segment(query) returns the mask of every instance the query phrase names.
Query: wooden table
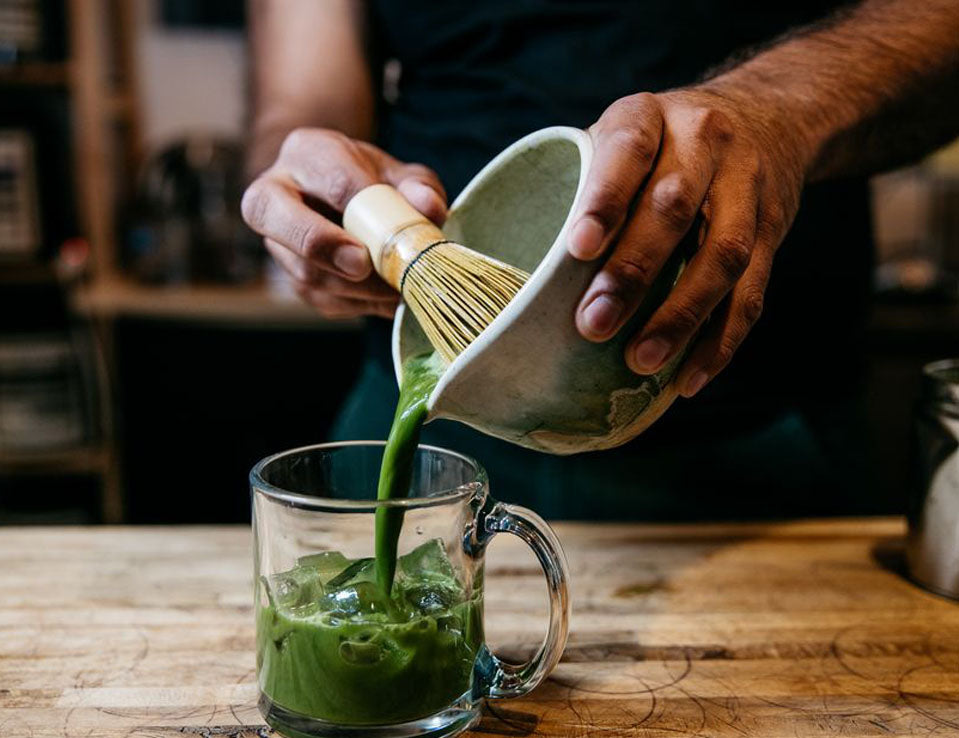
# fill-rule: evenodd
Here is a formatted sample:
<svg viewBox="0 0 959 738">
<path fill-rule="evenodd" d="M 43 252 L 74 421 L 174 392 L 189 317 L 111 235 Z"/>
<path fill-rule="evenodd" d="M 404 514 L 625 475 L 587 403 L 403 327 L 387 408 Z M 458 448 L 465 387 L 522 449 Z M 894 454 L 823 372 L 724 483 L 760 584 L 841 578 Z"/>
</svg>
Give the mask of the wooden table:
<svg viewBox="0 0 959 738">
<path fill-rule="evenodd" d="M 675 526 L 565 524 L 557 526 L 571 564 L 574 593 L 573 629 L 564 660 L 549 680 L 528 698 L 490 705 L 476 733 L 509 736 L 832 736 L 959 735 L 959 605 L 917 589 L 899 576 L 903 522 L 886 519 L 747 525 Z M 18 738 L 63 737 L 271 736 L 255 708 L 250 539 L 245 528 L 166 528 L 0 529 L 0 736 Z M 491 548 L 487 575 L 489 639 L 506 654 L 524 652 L 541 636 L 540 573 L 520 544 L 501 536 Z"/>
</svg>

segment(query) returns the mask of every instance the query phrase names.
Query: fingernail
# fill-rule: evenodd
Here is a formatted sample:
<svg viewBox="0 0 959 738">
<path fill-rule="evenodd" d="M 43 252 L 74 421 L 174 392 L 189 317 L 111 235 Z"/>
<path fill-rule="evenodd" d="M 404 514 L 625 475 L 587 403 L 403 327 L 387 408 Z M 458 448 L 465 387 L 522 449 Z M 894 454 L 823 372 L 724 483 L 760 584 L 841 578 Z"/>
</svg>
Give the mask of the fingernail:
<svg viewBox="0 0 959 738">
<path fill-rule="evenodd" d="M 623 311 L 623 303 L 618 297 L 605 293 L 599 295 L 591 301 L 582 313 L 584 328 L 591 337 L 598 338 L 603 338 L 613 330 Z"/>
<path fill-rule="evenodd" d="M 364 248 L 351 245 L 345 245 L 337 248 L 334 252 L 332 261 L 335 267 L 347 276 L 351 277 L 360 278 L 367 276 L 371 268 L 371 265 L 368 253 Z"/>
<path fill-rule="evenodd" d="M 602 249 L 604 234 L 604 230 L 600 223 L 590 216 L 585 216 L 578 221 L 571 230 L 569 237 L 569 249 L 573 256 L 582 259 L 592 259 L 599 255 Z"/>
<path fill-rule="evenodd" d="M 694 373 L 687 383 L 686 386 L 685 397 L 691 397 L 698 393 L 708 381 L 708 373 L 699 370 L 698 372 Z"/>
<path fill-rule="evenodd" d="M 662 338 L 651 338 L 644 341 L 637 346 L 633 353 L 635 368 L 640 371 L 651 372 L 656 370 L 664 361 L 670 350 L 670 344 Z"/>
</svg>

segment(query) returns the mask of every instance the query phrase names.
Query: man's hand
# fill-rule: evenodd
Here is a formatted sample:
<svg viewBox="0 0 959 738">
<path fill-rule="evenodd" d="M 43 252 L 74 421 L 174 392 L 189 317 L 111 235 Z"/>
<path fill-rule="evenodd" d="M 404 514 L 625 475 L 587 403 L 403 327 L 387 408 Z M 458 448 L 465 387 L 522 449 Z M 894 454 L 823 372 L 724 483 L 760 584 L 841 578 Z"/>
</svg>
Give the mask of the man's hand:
<svg viewBox="0 0 959 738">
<path fill-rule="evenodd" d="M 585 293 L 575 318 L 584 337 L 600 342 L 615 334 L 636 308 L 668 256 L 701 213 L 700 246 L 668 299 L 629 343 L 625 360 L 637 373 L 655 372 L 687 342 L 711 314 L 677 380 L 680 393 L 690 397 L 723 368 L 760 314 L 774 253 L 794 217 L 803 183 L 836 176 L 863 175 L 901 164 L 953 139 L 959 130 L 959 4 L 954 0 L 865 0 L 848 4 L 830 18 L 798 30 L 747 60 L 739 61 L 699 86 L 655 95 L 641 94 L 616 101 L 590 130 L 596 147 L 583 206 L 569 238 L 572 255 L 591 260 L 612 249 L 609 261 Z"/>
<path fill-rule="evenodd" d="M 328 318 L 345 318 L 366 314 L 391 317 L 400 296 L 374 273 L 367 249 L 343 230 L 339 223 L 342 212 L 352 196 L 368 185 L 382 182 L 392 184 L 424 215 L 441 225 L 446 215 L 446 194 L 436 174 L 424 166 L 402 163 L 370 144 L 352 139 L 336 131 L 309 128 L 295 130 L 286 137 L 276 162 L 247 188 L 242 201 L 243 216 L 249 226 L 264 237 L 267 249 L 292 278 L 298 293 Z"/>
<path fill-rule="evenodd" d="M 657 94 L 645 93 L 623 98 L 611 105 L 589 131 L 595 146 L 582 204 L 570 234 L 569 251 L 579 259 L 592 260 L 612 249 L 608 260 L 586 291 L 574 316 L 579 331 L 587 340 L 605 341 L 615 334 L 638 307 L 663 265 L 699 215 L 702 219 L 698 248 L 668 298 L 627 346 L 626 361 L 631 370 L 644 374 L 656 372 L 690 340 L 710 316 L 676 381 L 683 396 L 693 396 L 726 365 L 760 315 L 774 254 L 797 210 L 805 174 L 806 154 L 801 143 L 787 141 L 783 132 L 708 88 L 692 88 Z"/>
</svg>

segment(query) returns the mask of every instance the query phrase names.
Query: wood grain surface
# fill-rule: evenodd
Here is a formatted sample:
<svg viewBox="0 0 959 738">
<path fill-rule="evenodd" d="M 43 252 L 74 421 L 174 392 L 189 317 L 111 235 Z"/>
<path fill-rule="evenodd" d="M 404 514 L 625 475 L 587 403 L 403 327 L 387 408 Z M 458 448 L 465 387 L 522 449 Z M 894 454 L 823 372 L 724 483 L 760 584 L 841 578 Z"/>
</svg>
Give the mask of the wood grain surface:
<svg viewBox="0 0 959 738">
<path fill-rule="evenodd" d="M 548 681 L 527 698 L 489 704 L 475 736 L 830 736 L 959 735 L 959 605 L 916 588 L 900 576 L 903 522 L 885 519 L 712 526 L 557 525 L 572 568 L 574 615 L 566 657 Z M 100 737 L 271 736 L 255 706 L 250 537 L 244 528 L 0 528 L 0 737 L 91 736 Z M 487 620 L 491 643 L 503 654 L 524 654 L 542 637 L 545 588 L 535 562 L 516 541 L 496 539 L 487 562 Z"/>
</svg>

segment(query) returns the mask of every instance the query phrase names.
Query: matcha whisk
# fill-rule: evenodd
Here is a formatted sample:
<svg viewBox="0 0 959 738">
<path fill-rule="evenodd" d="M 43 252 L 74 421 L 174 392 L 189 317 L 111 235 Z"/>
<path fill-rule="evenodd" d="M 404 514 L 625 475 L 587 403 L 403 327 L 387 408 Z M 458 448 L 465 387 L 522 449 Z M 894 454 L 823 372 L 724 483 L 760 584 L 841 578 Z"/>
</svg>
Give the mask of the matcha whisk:
<svg viewBox="0 0 959 738">
<path fill-rule="evenodd" d="M 385 281 L 399 291 L 419 322 L 431 343 L 445 361 L 450 362 L 470 344 L 509 303 L 528 278 L 528 274 L 514 267 L 450 241 L 439 228 L 411 206 L 397 190 L 386 184 L 368 186 L 354 196 L 344 211 L 343 226 L 369 249 L 375 270 Z"/>
</svg>

